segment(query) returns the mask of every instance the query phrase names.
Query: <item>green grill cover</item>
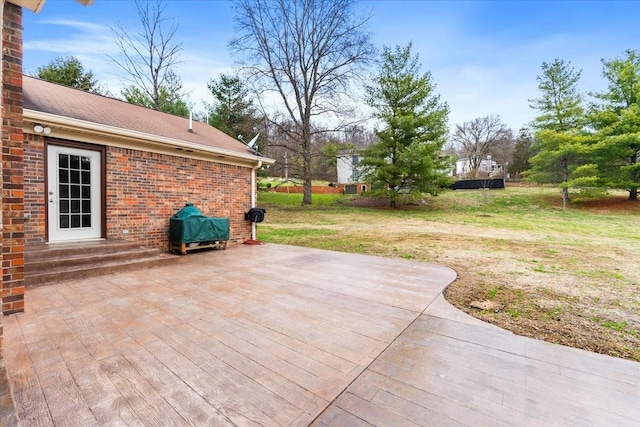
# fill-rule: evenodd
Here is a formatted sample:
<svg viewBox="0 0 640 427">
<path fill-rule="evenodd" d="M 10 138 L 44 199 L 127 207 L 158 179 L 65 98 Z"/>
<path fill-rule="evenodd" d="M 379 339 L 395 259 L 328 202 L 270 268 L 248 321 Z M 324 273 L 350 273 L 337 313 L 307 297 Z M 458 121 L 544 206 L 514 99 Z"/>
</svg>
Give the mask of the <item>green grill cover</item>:
<svg viewBox="0 0 640 427">
<path fill-rule="evenodd" d="M 229 240 L 229 218 L 214 218 L 205 216 L 192 204 L 188 204 L 183 208 L 170 219 L 170 239 L 172 243 L 186 243 L 205 242 L 223 240 Z"/>
</svg>

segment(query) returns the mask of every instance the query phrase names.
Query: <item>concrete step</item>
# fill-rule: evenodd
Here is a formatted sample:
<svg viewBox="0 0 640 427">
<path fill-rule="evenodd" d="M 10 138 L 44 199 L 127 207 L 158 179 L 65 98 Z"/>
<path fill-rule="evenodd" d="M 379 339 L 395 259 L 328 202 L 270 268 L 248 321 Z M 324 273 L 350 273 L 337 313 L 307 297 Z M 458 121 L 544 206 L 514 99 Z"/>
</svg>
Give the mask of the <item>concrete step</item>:
<svg viewBox="0 0 640 427">
<path fill-rule="evenodd" d="M 35 261 L 31 260 L 26 261 L 25 270 L 27 275 L 54 270 L 60 270 L 78 268 L 97 264 L 108 263 L 112 264 L 115 263 L 144 258 L 150 258 L 159 254 L 158 250 L 154 248 L 137 248 L 133 250 L 124 247 L 121 251 L 105 253 L 85 253 L 77 255 L 56 254 L 52 254 L 48 257 L 41 257 Z"/>
<path fill-rule="evenodd" d="M 25 256 L 25 286 L 32 286 L 74 279 L 80 279 L 114 273 L 154 267 L 179 262 L 180 257 L 160 252 L 158 249 L 142 247 L 134 242 L 102 240 L 104 241 L 81 242 L 27 246 Z"/>
<path fill-rule="evenodd" d="M 91 254 L 91 255 L 115 253 L 128 250 L 139 249 L 143 247 L 134 242 L 123 240 L 94 240 L 83 242 L 72 242 L 45 244 L 36 244 L 28 245 L 25 252 L 25 263 L 36 262 L 43 259 L 71 257 L 74 256 Z"/>
</svg>

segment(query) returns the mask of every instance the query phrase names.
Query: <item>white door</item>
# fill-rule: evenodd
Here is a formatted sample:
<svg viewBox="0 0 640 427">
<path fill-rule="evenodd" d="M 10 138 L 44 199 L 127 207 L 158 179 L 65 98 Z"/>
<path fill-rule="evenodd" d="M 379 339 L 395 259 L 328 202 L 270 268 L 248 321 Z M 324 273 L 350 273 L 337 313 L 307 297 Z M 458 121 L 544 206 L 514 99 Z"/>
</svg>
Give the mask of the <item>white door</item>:
<svg viewBox="0 0 640 427">
<path fill-rule="evenodd" d="M 101 225 L 101 152 L 95 151 L 48 145 L 48 219 L 49 241 L 53 242 L 92 239 L 100 238 L 102 234 Z"/>
</svg>

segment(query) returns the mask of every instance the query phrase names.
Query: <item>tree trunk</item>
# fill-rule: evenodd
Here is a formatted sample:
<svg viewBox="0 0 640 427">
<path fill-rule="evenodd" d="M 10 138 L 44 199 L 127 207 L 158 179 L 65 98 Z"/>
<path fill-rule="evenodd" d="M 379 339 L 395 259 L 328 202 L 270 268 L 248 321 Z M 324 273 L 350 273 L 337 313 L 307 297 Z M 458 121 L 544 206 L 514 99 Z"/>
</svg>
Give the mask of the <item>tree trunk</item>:
<svg viewBox="0 0 640 427">
<path fill-rule="evenodd" d="M 629 196 L 628 200 L 631 201 L 638 201 L 638 189 L 636 186 L 635 188 L 631 188 L 629 191 Z"/>
<path fill-rule="evenodd" d="M 312 204 L 312 167 L 311 144 L 311 136 L 310 115 L 304 117 L 308 120 L 303 125 L 303 132 L 302 136 L 303 140 L 303 169 L 304 191 L 302 205 L 308 205 Z"/>
<path fill-rule="evenodd" d="M 563 205 L 568 203 L 570 200 L 568 187 L 563 187 L 562 190 L 562 195 Z"/>
<path fill-rule="evenodd" d="M 562 193 L 563 207 L 570 201 L 569 196 L 569 190 L 567 185 L 566 185 L 570 175 L 570 171 L 568 165 L 569 165 L 569 161 L 567 157 L 563 157 L 561 160 L 562 170 L 562 174 L 564 182 L 563 181 Z"/>
</svg>

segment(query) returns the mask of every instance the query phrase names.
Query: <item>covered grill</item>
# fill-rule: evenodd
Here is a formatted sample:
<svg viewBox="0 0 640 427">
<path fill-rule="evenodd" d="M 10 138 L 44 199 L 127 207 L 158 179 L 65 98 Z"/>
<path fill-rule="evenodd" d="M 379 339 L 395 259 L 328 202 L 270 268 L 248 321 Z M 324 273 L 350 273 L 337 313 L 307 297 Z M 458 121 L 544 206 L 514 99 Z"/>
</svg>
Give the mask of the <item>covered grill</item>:
<svg viewBox="0 0 640 427">
<path fill-rule="evenodd" d="M 184 255 L 190 250 L 206 248 L 227 248 L 229 237 L 229 218 L 216 218 L 204 216 L 199 209 L 195 207 L 192 203 L 189 203 L 170 218 L 170 251 L 178 251 Z"/>
</svg>

